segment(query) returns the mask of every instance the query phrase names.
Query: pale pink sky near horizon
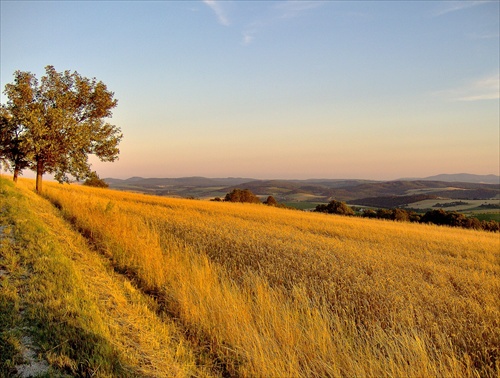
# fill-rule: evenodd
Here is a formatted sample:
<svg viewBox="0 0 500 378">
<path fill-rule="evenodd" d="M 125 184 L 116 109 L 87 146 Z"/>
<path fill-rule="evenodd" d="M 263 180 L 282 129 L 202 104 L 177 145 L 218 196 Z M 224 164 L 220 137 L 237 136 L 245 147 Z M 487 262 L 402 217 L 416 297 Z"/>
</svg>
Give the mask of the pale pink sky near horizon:
<svg viewBox="0 0 500 378">
<path fill-rule="evenodd" d="M 0 1 L 0 76 L 2 88 L 13 79 L 14 70 L 32 71 L 40 79 L 46 65 L 54 65 L 58 71 L 73 70 L 104 82 L 119 101 L 110 122 L 121 127 L 124 135 L 119 160 L 111 164 L 90 160 L 101 177 L 246 177 L 260 179 L 352 178 L 390 180 L 406 177 L 425 177 L 443 173 L 500 174 L 500 30 L 499 1 L 434 1 L 430 2 L 344 1 L 156 1 L 152 2 L 130 1 Z"/>
</svg>

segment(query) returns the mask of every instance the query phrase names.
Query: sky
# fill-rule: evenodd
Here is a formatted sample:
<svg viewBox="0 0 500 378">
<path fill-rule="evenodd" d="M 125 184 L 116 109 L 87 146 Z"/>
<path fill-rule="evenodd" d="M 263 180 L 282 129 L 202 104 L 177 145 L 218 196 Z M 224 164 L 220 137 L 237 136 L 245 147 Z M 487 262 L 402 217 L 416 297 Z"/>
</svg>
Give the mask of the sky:
<svg viewBox="0 0 500 378">
<path fill-rule="evenodd" d="M 92 168 L 102 177 L 246 177 L 266 179 L 349 178 L 389 180 L 405 177 L 423 177 L 443 173 L 500 174 L 500 168 L 499 1 L 183 1 L 0 1 L 0 77 L 2 92 L 16 70 L 30 71 L 40 78 L 49 64 L 61 71 L 69 70 L 103 81 L 119 101 L 109 122 L 120 127 L 123 133 L 119 161 L 104 164 L 91 156 Z"/>
</svg>

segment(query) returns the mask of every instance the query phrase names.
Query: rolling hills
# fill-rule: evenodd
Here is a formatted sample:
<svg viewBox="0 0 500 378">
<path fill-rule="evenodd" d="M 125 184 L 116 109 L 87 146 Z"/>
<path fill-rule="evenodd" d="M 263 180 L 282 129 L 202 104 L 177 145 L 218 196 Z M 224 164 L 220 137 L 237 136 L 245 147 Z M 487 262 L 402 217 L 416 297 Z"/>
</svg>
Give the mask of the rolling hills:
<svg viewBox="0 0 500 378">
<path fill-rule="evenodd" d="M 494 175 L 484 176 L 460 174 L 462 175 L 443 175 L 415 180 L 380 181 L 362 180 L 333 180 L 321 179 L 299 180 L 259 180 L 243 178 L 236 178 L 214 179 L 199 177 L 177 178 L 140 178 L 136 177 L 125 180 L 115 179 L 105 179 L 111 188 L 123 190 L 136 191 L 151 194 L 178 197 L 206 198 L 223 197 L 227 193 L 236 188 L 248 189 L 263 199 L 272 194 L 279 202 L 290 203 L 311 203 L 311 207 L 318 203 L 324 203 L 334 199 L 360 205 L 378 207 L 393 207 L 407 205 L 427 199 L 449 199 L 478 200 L 500 199 L 500 190 L 499 177 Z M 451 180 L 459 179 L 465 181 L 438 181 L 433 178 L 441 178 Z"/>
</svg>

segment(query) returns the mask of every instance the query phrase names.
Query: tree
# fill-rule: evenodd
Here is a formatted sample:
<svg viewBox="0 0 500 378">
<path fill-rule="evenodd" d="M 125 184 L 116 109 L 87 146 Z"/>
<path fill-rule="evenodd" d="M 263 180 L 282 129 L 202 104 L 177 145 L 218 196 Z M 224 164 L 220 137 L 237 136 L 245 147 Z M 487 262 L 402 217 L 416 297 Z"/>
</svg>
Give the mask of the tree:
<svg viewBox="0 0 500 378">
<path fill-rule="evenodd" d="M 268 196 L 268 197 L 264 203 L 265 204 L 269 206 L 278 206 L 278 202 L 276 200 L 273 196 Z"/>
<path fill-rule="evenodd" d="M 29 72 L 15 71 L 14 82 L 6 85 L 4 92 L 8 99 L 6 109 L 11 117 L 8 129 L 16 131 L 6 138 L 12 142 L 12 135 L 16 135 L 19 140 L 18 146 L 21 162 L 26 162 L 26 166 L 13 160 L 10 155 L 5 158 L 16 168 L 21 170 L 27 167 L 36 171 L 36 190 L 42 192 L 42 174 L 52 173 L 58 182 L 69 182 L 68 174 L 79 180 L 89 176 L 91 172 L 87 155 L 94 154 L 102 161 L 115 161 L 119 152 L 118 145 L 123 136 L 119 128 L 104 121 L 112 116 L 111 110 L 117 105 L 117 100 L 113 99 L 114 93 L 109 91 L 104 83 L 95 79 L 88 79 L 75 72 L 57 72 L 53 66 L 47 66 L 45 75 L 39 83 L 34 74 Z M 5 148 L 3 139 L 1 151 Z"/>
<path fill-rule="evenodd" d="M 336 201 L 337 200 L 333 200 L 326 205 L 323 204 L 316 206 L 315 212 L 323 212 L 332 214 L 345 215 L 350 216 L 354 215 L 354 211 L 344 202 Z"/>
<path fill-rule="evenodd" d="M 370 209 L 366 209 L 362 211 L 362 216 L 364 217 L 371 218 L 375 218 L 377 217 L 377 213 L 374 210 Z"/>
<path fill-rule="evenodd" d="M 406 210 L 398 208 L 396 208 L 391 210 L 391 218 L 392 220 L 405 222 L 410 220 L 410 218 L 409 214 Z"/>
<path fill-rule="evenodd" d="M 1 105 L 0 110 L 0 167 L 4 164 L 6 168 L 13 173 L 13 181 L 16 182 L 21 171 L 29 166 L 29 162 L 22 151 L 23 138 L 21 134 L 21 130 L 19 129 L 14 121 L 12 116 L 8 110 L 4 105 Z"/>
<path fill-rule="evenodd" d="M 234 189 L 229 193 L 227 193 L 224 200 L 228 202 L 235 202 L 256 203 L 261 203 L 258 197 L 256 196 L 248 189 L 240 190 L 242 189 Z"/>
<path fill-rule="evenodd" d="M 435 209 L 437 210 L 432 210 L 428 211 L 421 217 L 420 222 L 423 223 L 430 223 L 438 225 L 447 225 L 449 224 L 449 220 L 447 216 L 447 213 L 442 209 Z"/>
<path fill-rule="evenodd" d="M 108 188 L 109 186 L 105 181 L 101 179 L 95 171 L 93 171 L 89 176 L 83 183 L 83 185 L 88 186 L 102 188 Z"/>
</svg>

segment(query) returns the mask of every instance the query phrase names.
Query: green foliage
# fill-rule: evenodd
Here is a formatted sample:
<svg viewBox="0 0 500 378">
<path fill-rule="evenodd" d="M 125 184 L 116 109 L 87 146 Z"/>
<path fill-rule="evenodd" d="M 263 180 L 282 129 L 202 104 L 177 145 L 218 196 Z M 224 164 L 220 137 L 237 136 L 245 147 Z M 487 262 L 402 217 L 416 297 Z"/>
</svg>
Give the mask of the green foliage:
<svg viewBox="0 0 500 378">
<path fill-rule="evenodd" d="M 226 195 L 224 200 L 228 202 L 232 202 L 253 203 L 261 203 L 261 202 L 257 196 L 256 196 L 248 189 L 240 190 L 242 189 L 235 189 Z"/>
<path fill-rule="evenodd" d="M 421 219 L 421 223 L 431 223 L 441 225 L 446 225 L 454 227 L 459 227 L 475 229 L 482 229 L 481 221 L 476 218 L 468 218 L 463 214 L 455 212 L 447 212 L 441 209 L 437 210 L 432 210 L 427 212 Z"/>
<path fill-rule="evenodd" d="M 102 161 L 115 161 L 119 152 L 118 145 L 123 136 L 119 128 L 104 121 L 112 116 L 112 110 L 117 104 L 117 100 L 113 99 L 114 94 L 108 90 L 105 84 L 100 81 L 83 77 L 75 71 L 57 72 L 53 66 L 46 66 L 46 74 L 39 82 L 33 73 L 18 71 L 14 72 L 14 82 L 6 85 L 4 92 L 8 100 L 2 111 L 2 146 L 7 145 L 0 153 L 2 160 L 7 161 L 17 170 L 28 168 L 37 171 L 37 189 L 41 191 L 41 178 L 44 173 L 51 173 L 60 182 L 69 182 L 68 174 L 80 180 L 90 175 L 90 166 L 88 162 L 88 154 L 94 154 Z M 14 157 L 14 145 L 17 150 Z"/>
<path fill-rule="evenodd" d="M 397 208 L 391 209 L 379 209 L 375 210 L 369 209 L 361 210 L 359 214 L 361 217 L 370 218 L 384 219 L 403 222 L 410 222 L 429 223 L 439 225 L 444 225 L 454 227 L 460 227 L 469 229 L 484 230 L 494 232 L 500 231 L 500 223 L 490 218 L 486 218 L 481 220 L 475 217 L 467 217 L 466 215 L 456 212 L 448 212 L 442 209 L 428 211 L 423 215 L 417 213 L 413 211 Z M 349 210 L 353 211 L 348 206 L 338 201 L 333 201 L 326 205 L 322 204 L 317 206 L 315 211 L 342 215 L 354 215 L 354 212 L 350 213 Z"/>
<path fill-rule="evenodd" d="M 17 289 L 13 284 L 7 266 L 9 265 L 4 257 L 8 252 L 13 256 L 11 235 L 12 227 L 8 219 L 12 212 L 7 202 L 0 213 L 0 315 L 0 377 L 6 377 L 15 375 L 15 366 L 22 362 L 21 353 L 21 335 L 18 329 L 22 326 L 19 311 L 19 297 Z M 4 184 L 4 180 L 0 178 L 0 197 L 2 201 L 7 199 L 12 202 L 13 198 L 9 198 L 11 193 Z"/>
<path fill-rule="evenodd" d="M 468 202 L 460 201 L 452 201 L 454 202 L 444 203 L 437 203 L 431 207 L 440 208 L 453 207 L 458 206 L 469 205 L 469 203 Z"/>
<path fill-rule="evenodd" d="M 14 173 L 14 181 L 17 181 L 17 178 L 21 171 L 29 166 L 29 162 L 26 157 L 22 149 L 24 139 L 13 118 L 6 106 L 2 105 L 0 107 L 0 169 L 2 165 L 10 171 Z"/>
<path fill-rule="evenodd" d="M 89 175 L 89 176 L 83 183 L 83 185 L 95 187 L 104 188 L 108 188 L 109 186 L 105 181 L 99 178 L 98 174 L 94 171 Z"/>
<path fill-rule="evenodd" d="M 442 209 L 436 209 L 428 211 L 423 215 L 418 214 L 413 211 L 409 211 L 404 209 L 397 208 L 393 209 L 379 209 L 376 211 L 369 209 L 363 211 L 362 216 L 364 217 L 371 218 L 386 219 L 398 221 L 405 221 L 425 223 L 455 227 L 458 227 L 496 232 L 500 231 L 499 223 L 494 220 L 484 219 L 486 220 L 481 220 L 475 217 L 467 217 L 466 215 L 454 211 L 448 212 Z"/>
<path fill-rule="evenodd" d="M 326 205 L 323 204 L 316 206 L 315 212 L 321 212 L 333 214 L 352 216 L 354 215 L 354 211 L 344 202 L 333 200 L 331 202 Z"/>
</svg>

